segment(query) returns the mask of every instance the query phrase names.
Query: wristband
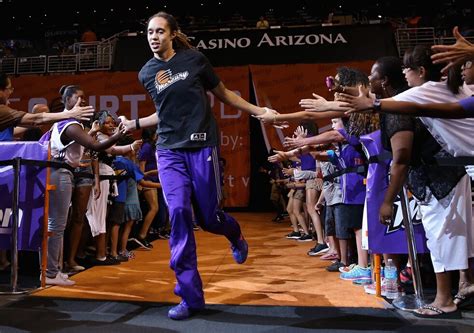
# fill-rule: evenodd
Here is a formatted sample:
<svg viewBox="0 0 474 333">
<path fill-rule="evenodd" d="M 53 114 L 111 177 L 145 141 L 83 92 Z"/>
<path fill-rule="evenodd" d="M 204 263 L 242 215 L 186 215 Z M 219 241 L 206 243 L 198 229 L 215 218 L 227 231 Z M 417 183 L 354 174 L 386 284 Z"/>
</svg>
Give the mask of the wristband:
<svg viewBox="0 0 474 333">
<path fill-rule="evenodd" d="M 381 100 L 376 98 L 373 102 L 373 108 L 374 112 L 380 112 L 381 110 Z"/>
<path fill-rule="evenodd" d="M 139 118 L 137 118 L 136 120 L 135 118 L 135 123 L 136 129 L 140 129 L 141 128 L 140 125 Z"/>
</svg>

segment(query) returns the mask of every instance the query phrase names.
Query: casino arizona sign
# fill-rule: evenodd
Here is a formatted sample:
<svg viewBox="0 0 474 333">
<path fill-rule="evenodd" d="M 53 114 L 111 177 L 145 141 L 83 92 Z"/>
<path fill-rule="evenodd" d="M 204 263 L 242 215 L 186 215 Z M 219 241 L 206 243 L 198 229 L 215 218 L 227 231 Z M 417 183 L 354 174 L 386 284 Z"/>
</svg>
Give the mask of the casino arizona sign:
<svg viewBox="0 0 474 333">
<path fill-rule="evenodd" d="M 277 35 L 273 36 L 266 33 L 258 40 L 247 37 L 233 38 L 223 38 L 204 40 L 206 39 L 201 39 L 195 44 L 197 48 L 205 50 L 220 49 L 233 49 L 253 47 L 271 47 L 294 46 L 303 46 L 307 45 L 348 43 L 346 39 L 341 33 L 316 34 L 284 35 Z M 195 37 L 189 37 L 189 39 L 194 43 L 195 43 Z"/>
</svg>

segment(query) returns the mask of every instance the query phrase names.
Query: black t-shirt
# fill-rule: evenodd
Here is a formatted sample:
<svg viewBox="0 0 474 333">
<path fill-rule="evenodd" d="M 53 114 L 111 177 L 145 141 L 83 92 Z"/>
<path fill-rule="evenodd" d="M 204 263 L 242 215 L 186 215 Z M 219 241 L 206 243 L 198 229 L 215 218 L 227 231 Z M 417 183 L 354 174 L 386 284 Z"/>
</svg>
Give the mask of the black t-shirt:
<svg viewBox="0 0 474 333">
<path fill-rule="evenodd" d="M 166 149 L 185 148 L 198 148 L 218 145 L 217 123 L 211 110 L 208 97 L 206 92 L 216 87 L 220 81 L 206 57 L 198 51 L 189 49 L 177 50 L 177 52 L 172 58 L 165 62 L 155 58 L 150 59 L 143 67 L 139 73 L 139 80 L 151 96 L 156 108 L 159 121 L 157 132 L 158 136 L 157 147 Z"/>
</svg>

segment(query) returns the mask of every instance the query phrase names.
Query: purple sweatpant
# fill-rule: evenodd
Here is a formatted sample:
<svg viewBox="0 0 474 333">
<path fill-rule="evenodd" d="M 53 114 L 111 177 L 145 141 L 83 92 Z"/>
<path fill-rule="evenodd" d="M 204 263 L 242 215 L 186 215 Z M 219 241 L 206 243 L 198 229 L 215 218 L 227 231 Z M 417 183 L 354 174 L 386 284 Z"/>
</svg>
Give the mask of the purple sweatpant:
<svg viewBox="0 0 474 333">
<path fill-rule="evenodd" d="M 169 243 L 171 251 L 170 267 L 174 270 L 177 280 L 177 284 L 174 291 L 176 295 L 180 296 L 191 308 L 203 308 L 205 303 L 202 287 L 202 282 L 197 267 L 196 247 L 192 219 L 192 203 L 195 210 L 196 218 L 203 230 L 217 234 L 224 235 L 232 243 L 238 240 L 241 232 L 240 227 L 235 219 L 218 208 L 218 201 L 221 195 L 220 177 L 217 146 L 195 149 L 157 149 L 157 158 L 159 177 L 170 214 L 171 232 Z"/>
</svg>

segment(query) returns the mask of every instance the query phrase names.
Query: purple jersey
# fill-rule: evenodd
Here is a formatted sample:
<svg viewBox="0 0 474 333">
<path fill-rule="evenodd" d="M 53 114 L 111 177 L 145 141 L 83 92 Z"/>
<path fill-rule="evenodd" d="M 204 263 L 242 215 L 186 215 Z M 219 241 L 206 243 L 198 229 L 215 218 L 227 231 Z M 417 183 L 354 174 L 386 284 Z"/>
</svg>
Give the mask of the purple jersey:
<svg viewBox="0 0 474 333">
<path fill-rule="evenodd" d="M 301 158 L 301 170 L 308 170 L 315 171 L 316 169 L 316 160 L 308 153 L 301 155 L 300 160 Z"/>
<path fill-rule="evenodd" d="M 343 194 L 343 204 L 364 204 L 366 189 L 364 182 L 364 175 L 353 172 L 342 174 L 341 179 L 341 187 Z M 340 170 L 359 166 L 364 164 L 364 159 L 359 149 L 357 149 L 360 144 L 360 139 L 353 135 L 349 135 L 344 129 L 339 129 L 340 134 L 344 137 L 347 143 L 343 145 L 340 153 L 336 162 L 336 164 Z"/>
<path fill-rule="evenodd" d="M 139 152 L 138 157 L 138 158 L 140 162 L 145 161 L 145 167 L 144 171 L 146 172 L 152 170 L 156 170 L 157 168 L 155 150 L 154 146 L 150 143 L 148 142 L 144 142 Z M 159 182 L 158 176 L 157 175 L 154 175 L 150 176 L 146 176 L 146 180 L 147 179 L 154 182 Z"/>
</svg>

